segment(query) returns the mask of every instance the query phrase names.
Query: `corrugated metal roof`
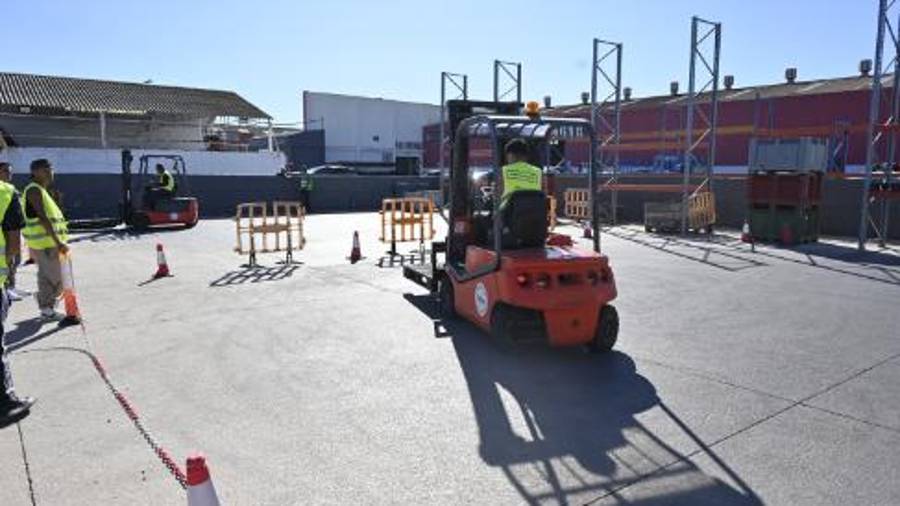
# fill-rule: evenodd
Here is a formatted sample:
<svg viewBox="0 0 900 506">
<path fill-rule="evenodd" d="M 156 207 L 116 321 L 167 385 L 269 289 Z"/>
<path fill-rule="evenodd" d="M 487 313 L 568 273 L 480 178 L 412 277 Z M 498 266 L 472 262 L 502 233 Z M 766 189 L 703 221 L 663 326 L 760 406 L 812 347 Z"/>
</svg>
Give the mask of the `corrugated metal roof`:
<svg viewBox="0 0 900 506">
<path fill-rule="evenodd" d="M 0 72 L 0 110 L 19 112 L 21 107 L 28 107 L 42 111 L 74 113 L 147 114 L 168 114 L 195 117 L 236 117 L 262 119 L 270 116 L 235 93 L 226 91 L 64 77 Z"/>
<path fill-rule="evenodd" d="M 816 95 L 867 90 L 871 88 L 872 77 L 853 76 L 849 77 L 804 81 L 798 81 L 792 84 L 784 83 L 738 88 L 728 90 L 720 89 L 720 102 L 773 98 L 809 95 Z M 626 110 L 632 108 L 655 107 L 664 103 L 668 105 L 679 105 L 684 103 L 686 99 L 686 94 L 681 94 L 677 96 L 665 95 L 637 98 L 621 103 L 622 109 Z M 591 105 L 577 104 L 550 108 L 551 113 L 566 115 L 572 114 L 581 115 L 589 114 Z M 888 74 L 882 77 L 882 85 L 886 87 L 892 86 L 892 75 Z M 708 99 L 708 93 L 704 93 L 698 98 L 702 101 Z"/>
</svg>

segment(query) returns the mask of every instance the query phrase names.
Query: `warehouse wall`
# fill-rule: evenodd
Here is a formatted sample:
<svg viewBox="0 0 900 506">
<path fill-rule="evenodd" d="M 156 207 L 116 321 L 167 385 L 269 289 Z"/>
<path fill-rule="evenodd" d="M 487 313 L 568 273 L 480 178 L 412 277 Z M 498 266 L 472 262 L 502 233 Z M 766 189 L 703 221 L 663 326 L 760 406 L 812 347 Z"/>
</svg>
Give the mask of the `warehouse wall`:
<svg viewBox="0 0 900 506">
<path fill-rule="evenodd" d="M 407 192 L 439 188 L 439 181 L 436 177 L 366 176 L 317 176 L 311 204 L 314 212 L 374 211 L 379 209 L 382 198 L 404 196 Z M 193 176 L 189 181 L 191 192 L 200 199 L 202 217 L 223 217 L 232 216 L 238 203 L 256 201 L 299 200 L 298 180 L 274 176 Z M 121 197 L 121 177 L 111 174 L 59 174 L 55 184 L 63 195 L 63 204 L 69 219 L 84 219 L 118 216 Z M 857 234 L 859 202 L 862 182 L 857 180 L 826 180 L 822 208 L 822 234 L 827 235 L 853 237 Z M 739 228 L 745 219 L 746 201 L 745 179 L 741 178 L 717 178 L 716 185 L 718 223 L 723 226 Z M 641 223 L 643 219 L 643 203 L 649 201 L 677 200 L 680 194 L 664 193 L 618 192 L 620 222 Z M 578 176 L 557 176 L 555 193 L 562 213 L 565 188 L 586 188 L 586 178 Z M 894 203 L 890 221 L 890 238 L 900 239 L 900 205 Z M 671 177 L 626 177 L 620 177 L 621 182 L 678 183 Z M 18 173 L 13 182 L 20 188 L 27 184 L 28 176 Z M 608 194 L 601 197 L 601 204 L 609 204 Z"/>
<path fill-rule="evenodd" d="M 321 121 L 325 132 L 325 156 L 327 162 L 380 163 L 393 163 L 397 156 L 422 157 L 422 126 L 439 121 L 440 107 L 436 105 L 327 93 L 303 91 L 303 113 L 305 124 L 314 124 Z"/>
<path fill-rule="evenodd" d="M 821 214 L 822 219 L 821 232 L 824 235 L 856 237 L 858 230 L 860 201 L 862 189 L 862 181 L 857 179 L 850 180 L 830 179 L 825 181 Z M 735 228 L 741 227 L 746 216 L 746 179 L 734 177 L 715 179 L 715 186 L 718 223 L 723 226 Z M 680 194 L 643 192 L 618 192 L 618 214 L 620 222 L 643 223 L 643 202 L 680 201 Z M 557 176 L 555 195 L 559 203 L 558 208 L 563 210 L 564 194 L 566 188 L 587 188 L 586 176 Z M 679 180 L 671 176 L 622 176 L 618 179 L 623 183 L 649 183 L 679 184 Z M 889 237 L 900 240 L 900 204 L 894 202 L 889 220 L 890 226 Z M 601 197 L 601 205 L 609 206 L 609 194 Z M 872 206 L 873 213 L 876 208 Z"/>
<path fill-rule="evenodd" d="M 155 155 L 179 155 L 184 159 L 189 175 L 206 175 L 229 176 L 256 175 L 268 176 L 278 173 L 285 165 L 286 159 L 283 153 L 263 151 L 253 152 L 226 152 L 183 150 L 161 150 L 133 149 L 132 154 L 133 158 L 132 171 L 138 171 L 138 158 L 144 154 Z M 0 151 L 0 161 L 10 162 L 18 172 L 26 172 L 31 161 L 38 158 L 46 158 L 52 163 L 57 174 L 121 174 L 121 151 L 117 149 L 15 147 Z"/>
<path fill-rule="evenodd" d="M 317 176 L 311 203 L 314 212 L 373 211 L 380 209 L 382 198 L 403 196 L 406 192 L 438 188 L 438 178 L 386 176 Z M 234 215 L 237 204 L 245 202 L 281 200 L 299 200 L 298 180 L 272 176 L 194 176 L 189 179 L 190 193 L 200 199 L 200 209 L 202 217 L 226 217 Z M 122 191 L 121 176 L 109 174 L 58 174 L 54 185 L 62 194 L 63 207 L 69 219 L 90 219 L 114 217 L 119 216 Z M 19 173 L 14 176 L 14 184 L 21 189 L 28 183 L 28 175 Z"/>
</svg>

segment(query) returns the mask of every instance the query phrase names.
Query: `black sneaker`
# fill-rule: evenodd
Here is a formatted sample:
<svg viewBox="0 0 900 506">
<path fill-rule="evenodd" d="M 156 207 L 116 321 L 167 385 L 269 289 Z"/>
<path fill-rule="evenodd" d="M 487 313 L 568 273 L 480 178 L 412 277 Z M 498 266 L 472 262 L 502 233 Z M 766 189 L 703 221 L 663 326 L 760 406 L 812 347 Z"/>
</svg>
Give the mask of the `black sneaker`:
<svg viewBox="0 0 900 506">
<path fill-rule="evenodd" d="M 24 397 L 22 398 L 15 398 L 0 405 L 0 425 L 5 425 L 24 418 L 28 413 L 31 407 L 35 403 L 35 399 L 31 397 Z"/>
</svg>

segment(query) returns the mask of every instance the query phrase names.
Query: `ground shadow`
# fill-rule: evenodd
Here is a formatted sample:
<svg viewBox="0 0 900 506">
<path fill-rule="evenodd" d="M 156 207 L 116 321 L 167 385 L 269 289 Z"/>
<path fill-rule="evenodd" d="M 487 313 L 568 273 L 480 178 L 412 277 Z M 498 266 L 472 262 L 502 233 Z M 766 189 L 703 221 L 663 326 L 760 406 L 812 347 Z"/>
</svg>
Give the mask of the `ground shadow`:
<svg viewBox="0 0 900 506">
<path fill-rule="evenodd" d="M 754 248 L 733 236 L 717 234 L 710 240 L 721 248 L 728 249 L 746 255 L 752 255 L 815 268 L 877 282 L 894 285 L 900 285 L 900 254 L 877 251 L 859 251 L 855 246 L 821 242 L 808 243 L 789 246 L 767 243 L 758 245 Z M 677 238 L 678 243 L 690 244 L 701 241 L 689 238 Z M 823 261 L 840 262 L 845 265 L 824 264 Z M 791 253 L 797 253 L 797 257 L 787 256 Z"/>
<path fill-rule="evenodd" d="M 237 285 L 248 283 L 254 283 L 276 281 L 282 280 L 291 277 L 295 271 L 299 268 L 300 263 L 291 263 L 268 267 L 260 265 L 254 266 L 248 266 L 236 271 L 232 271 L 227 273 L 210 283 L 209 287 L 219 287 Z"/>
<path fill-rule="evenodd" d="M 59 326 L 54 322 L 48 322 L 44 321 L 40 318 L 32 318 L 17 323 L 15 327 L 3 335 L 3 340 L 8 352 L 16 350 L 55 334 L 64 328 Z"/>
<path fill-rule="evenodd" d="M 132 228 L 118 228 L 90 231 L 79 231 L 75 232 L 70 236 L 69 243 L 88 242 L 100 242 L 123 241 L 134 240 L 139 239 L 145 235 L 170 233 L 184 231 L 185 227 L 177 227 L 175 228 L 153 228 L 139 231 Z"/>
<path fill-rule="evenodd" d="M 730 252 L 722 248 L 714 248 L 709 245 L 713 238 L 691 241 L 667 235 L 655 234 L 635 230 L 621 229 L 612 230 L 607 228 L 603 233 L 682 258 L 727 271 L 734 272 L 750 268 L 767 266 L 767 264 L 757 259 L 747 257 Z M 684 248 L 692 252 L 697 251 L 696 255 L 672 249 L 676 247 Z M 713 260 L 714 256 L 722 257 L 717 260 Z M 701 245 L 701 241 L 707 243 Z"/>
<path fill-rule="evenodd" d="M 760 499 L 658 396 L 654 385 L 638 373 L 630 356 L 617 352 L 594 356 L 575 349 L 557 350 L 541 346 L 500 346 L 467 322 L 440 320 L 433 297 L 408 295 L 406 299 L 435 320 L 435 328 L 446 328 L 467 384 L 479 432 L 479 455 L 486 464 L 501 469 L 524 502 L 531 504 L 566 504 L 602 500 L 616 504 L 759 505 Z M 692 440 L 697 449 L 688 454 L 680 453 L 636 418 L 637 414 L 658 407 L 675 427 Z M 689 457 L 708 455 L 718 468 L 736 484 L 737 489 L 700 470 Z M 639 482 L 649 485 L 639 499 L 629 498 L 626 490 Z"/>
<path fill-rule="evenodd" d="M 406 265 L 421 265 L 430 261 L 430 252 L 423 252 L 415 251 L 410 253 L 392 255 L 389 253 L 379 258 L 376 263 L 376 266 L 380 268 L 389 268 L 402 267 Z"/>
</svg>

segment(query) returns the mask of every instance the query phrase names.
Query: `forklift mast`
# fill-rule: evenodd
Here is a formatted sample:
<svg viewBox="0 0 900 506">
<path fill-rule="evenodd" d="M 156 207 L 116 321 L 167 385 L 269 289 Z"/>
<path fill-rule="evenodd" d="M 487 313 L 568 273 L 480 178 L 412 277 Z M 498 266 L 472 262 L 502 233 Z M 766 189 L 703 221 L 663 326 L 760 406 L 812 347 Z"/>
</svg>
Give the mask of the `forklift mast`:
<svg viewBox="0 0 900 506">
<path fill-rule="evenodd" d="M 131 226 L 132 202 L 132 180 L 131 165 L 133 161 L 133 157 L 130 150 L 122 150 L 121 156 L 122 162 L 121 170 L 122 172 L 122 189 L 121 218 L 123 223 Z"/>
</svg>

